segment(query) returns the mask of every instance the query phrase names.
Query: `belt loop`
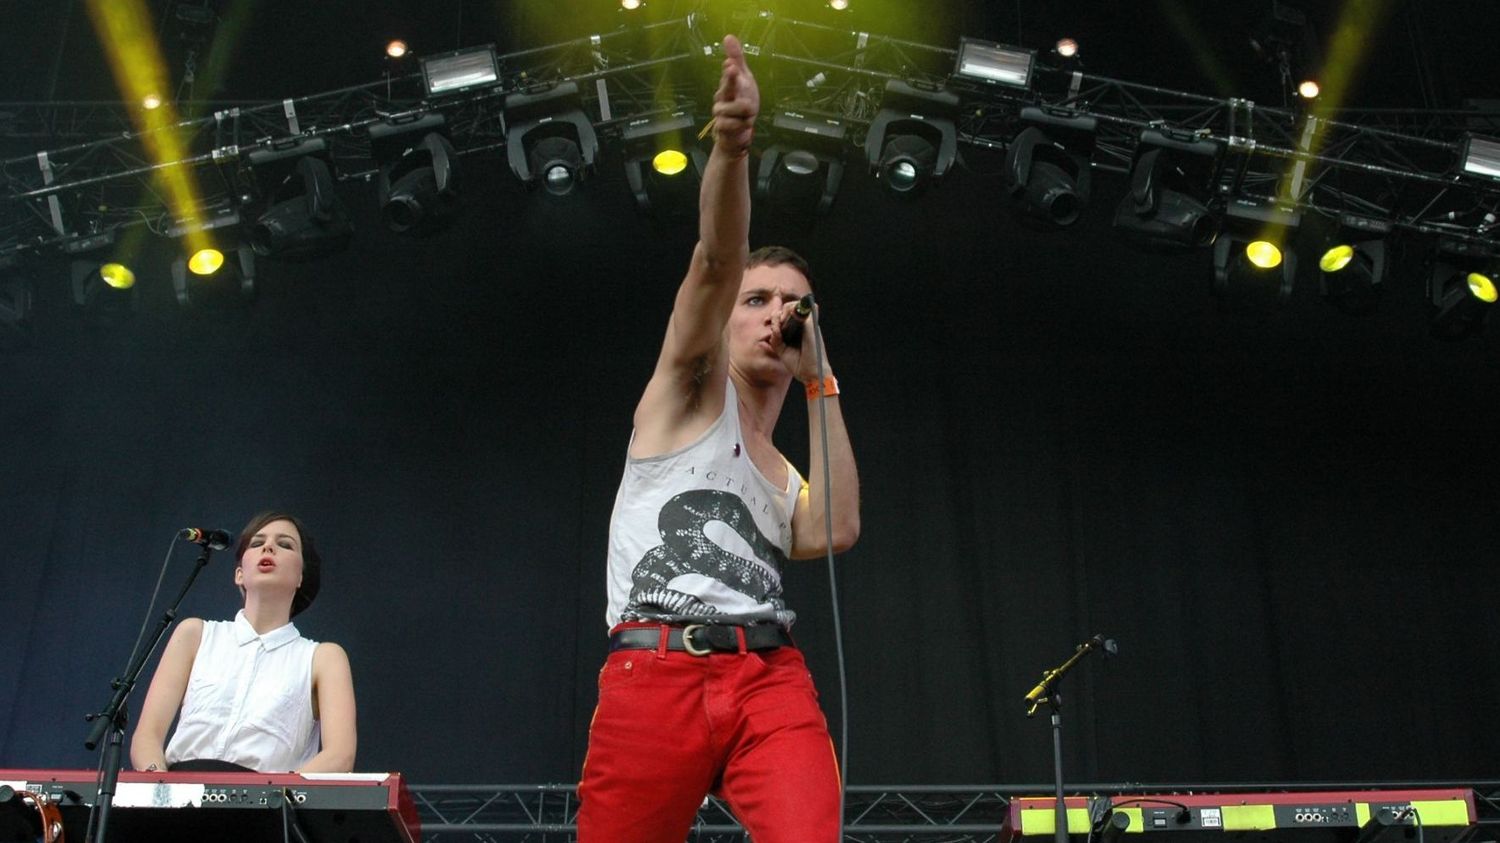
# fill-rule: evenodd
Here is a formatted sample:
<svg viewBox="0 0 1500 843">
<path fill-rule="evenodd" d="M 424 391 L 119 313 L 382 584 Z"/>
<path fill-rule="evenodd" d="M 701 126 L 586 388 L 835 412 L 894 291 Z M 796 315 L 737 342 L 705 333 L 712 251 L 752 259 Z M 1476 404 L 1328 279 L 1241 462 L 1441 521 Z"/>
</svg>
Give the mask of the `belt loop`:
<svg viewBox="0 0 1500 843">
<path fill-rule="evenodd" d="M 659 635 L 658 644 L 656 650 L 656 658 L 665 660 L 668 647 L 671 627 L 662 623 L 659 627 Z"/>
<path fill-rule="evenodd" d="M 734 628 L 736 633 L 738 648 L 738 654 L 744 655 L 748 653 L 747 645 L 745 626 L 736 625 Z"/>
</svg>

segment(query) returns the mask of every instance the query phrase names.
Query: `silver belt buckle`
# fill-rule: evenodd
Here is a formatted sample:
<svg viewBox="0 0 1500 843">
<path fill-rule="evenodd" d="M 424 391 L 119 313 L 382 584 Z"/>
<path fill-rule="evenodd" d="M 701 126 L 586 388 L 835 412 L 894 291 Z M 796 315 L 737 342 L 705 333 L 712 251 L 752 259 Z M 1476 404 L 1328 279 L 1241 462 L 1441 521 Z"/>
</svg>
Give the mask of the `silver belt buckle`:
<svg viewBox="0 0 1500 843">
<path fill-rule="evenodd" d="M 713 652 L 711 647 L 699 649 L 692 642 L 691 637 L 694 631 L 705 628 L 705 624 L 690 624 L 682 628 L 682 639 L 684 650 L 690 654 L 696 656 L 706 656 Z"/>
</svg>

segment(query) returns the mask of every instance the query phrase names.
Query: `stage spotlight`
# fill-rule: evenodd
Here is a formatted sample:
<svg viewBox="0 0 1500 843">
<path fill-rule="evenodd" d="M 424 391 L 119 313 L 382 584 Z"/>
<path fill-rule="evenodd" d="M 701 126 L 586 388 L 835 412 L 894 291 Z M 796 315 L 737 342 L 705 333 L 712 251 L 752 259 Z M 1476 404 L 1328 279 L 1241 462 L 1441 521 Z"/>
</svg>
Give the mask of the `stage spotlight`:
<svg viewBox="0 0 1500 843">
<path fill-rule="evenodd" d="M 310 139 L 252 152 L 248 157 L 264 208 L 245 234 L 257 254 L 292 261 L 314 260 L 346 249 L 352 237 L 353 227 L 346 209 L 338 198 L 327 155 L 327 143 L 322 139 Z"/>
<path fill-rule="evenodd" d="M 1147 129 L 1142 131 L 1134 152 L 1129 189 L 1116 209 L 1113 225 L 1133 240 L 1145 245 L 1172 250 L 1198 248 L 1211 244 L 1218 234 L 1218 221 L 1207 207 L 1224 149 L 1214 141 L 1191 134 L 1162 129 Z"/>
<path fill-rule="evenodd" d="M 1290 248 L 1291 240 L 1300 226 L 1300 213 L 1249 199 L 1235 199 L 1226 206 L 1223 232 L 1216 241 L 1214 251 L 1214 272 L 1212 289 L 1216 296 L 1225 297 L 1238 288 L 1253 294 L 1270 294 L 1278 304 L 1284 304 L 1292 292 L 1297 266 L 1296 254 Z"/>
<path fill-rule="evenodd" d="M 1469 134 L 1464 139 L 1461 160 L 1462 172 L 1500 181 L 1500 140 Z"/>
<path fill-rule="evenodd" d="M 1298 85 L 1297 90 L 1298 96 L 1309 101 L 1320 96 L 1321 90 L 1319 83 L 1314 80 L 1309 79 L 1303 81 Z"/>
<path fill-rule="evenodd" d="M 622 134 L 627 182 L 641 209 L 657 213 L 684 213 L 696 210 L 696 197 L 702 172 L 707 163 L 707 157 L 695 143 L 695 121 L 690 113 L 679 111 L 664 116 L 639 118 L 627 122 Z"/>
<path fill-rule="evenodd" d="M 843 11 L 849 9 L 849 0 L 829 0 L 828 5 L 832 10 L 839 11 Z"/>
<path fill-rule="evenodd" d="M 136 310 L 138 299 L 135 272 L 129 265 L 108 254 L 114 245 L 114 231 L 67 240 L 63 245 L 63 252 L 75 256 L 70 263 L 70 285 L 73 301 L 94 321 L 107 324 L 113 324 L 129 318 Z"/>
<path fill-rule="evenodd" d="M 241 244 L 232 253 L 232 260 L 226 261 L 223 253 L 213 250 L 218 260 L 205 260 L 205 249 L 189 257 L 177 256 L 172 265 L 172 279 L 177 300 L 180 305 L 213 310 L 244 306 L 255 297 L 255 253 L 249 244 Z"/>
<path fill-rule="evenodd" d="M 1430 329 L 1434 337 L 1446 340 L 1457 339 L 1480 332 L 1497 299 L 1496 270 L 1500 265 L 1495 254 L 1484 246 L 1462 241 L 1444 241 L 1439 244 L 1428 273 L 1428 293 L 1432 305 Z"/>
<path fill-rule="evenodd" d="M 420 62 L 426 95 L 430 97 L 460 93 L 474 88 L 493 84 L 499 81 L 499 65 L 497 56 L 493 45 L 485 45 L 422 58 Z"/>
<path fill-rule="evenodd" d="M 898 195 L 915 196 L 932 183 L 942 178 L 957 158 L 956 120 L 959 104 L 958 95 L 939 88 L 918 86 L 895 80 L 887 82 L 880 110 L 870 125 L 866 138 L 867 161 L 871 169 L 887 188 Z"/>
<path fill-rule="evenodd" d="M 1090 161 L 1096 137 L 1097 118 L 1072 112 L 1027 106 L 1021 110 L 1020 119 L 1026 126 L 1011 143 L 1007 152 L 1005 171 L 1010 193 L 1024 213 L 1057 226 L 1067 226 L 1075 223 L 1089 200 L 1091 187 Z"/>
<path fill-rule="evenodd" d="M 620 0 L 620 4 L 623 10 L 629 11 L 638 9 L 643 5 L 642 0 Z"/>
<path fill-rule="evenodd" d="M 825 214 L 830 208 L 840 185 L 844 168 L 844 146 L 848 130 L 845 124 L 837 119 L 812 117 L 799 112 L 783 111 L 774 115 L 771 124 L 772 144 L 762 156 L 756 180 L 756 193 L 781 211 L 795 215 Z"/>
<path fill-rule="evenodd" d="M 0 351 L 12 351 L 28 346 L 33 338 L 33 283 L 31 279 L 5 269 L 0 269 L 0 299 Z"/>
<path fill-rule="evenodd" d="M 392 39 L 386 46 L 386 55 L 392 59 L 400 59 L 406 56 L 409 50 L 406 42 L 399 39 Z"/>
<path fill-rule="evenodd" d="M 1318 263 L 1320 274 L 1320 292 L 1324 299 L 1347 313 L 1358 315 L 1373 312 L 1383 296 L 1386 265 L 1386 244 L 1384 238 L 1390 233 L 1390 224 L 1383 221 L 1345 214 L 1324 240 Z"/>
<path fill-rule="evenodd" d="M 544 186 L 548 193 L 562 195 L 569 193 L 593 171 L 599 147 L 594 128 L 583 110 L 577 84 L 569 81 L 539 93 L 515 93 L 508 96 L 505 105 L 507 154 L 511 171 L 529 188 Z"/>
<path fill-rule="evenodd" d="M 1071 59 L 1076 57 L 1079 52 L 1079 47 L 1077 41 L 1071 38 L 1062 38 L 1056 42 L 1054 50 L 1057 55 L 1065 59 Z"/>
<path fill-rule="evenodd" d="M 956 79 L 1023 89 L 1031 88 L 1036 52 L 966 37 L 961 39 L 953 74 Z"/>
<path fill-rule="evenodd" d="M 143 98 L 142 105 L 145 110 L 154 110 L 158 108 L 162 105 L 162 98 L 157 94 L 153 93 L 147 95 Z"/>
<path fill-rule="evenodd" d="M 377 185 L 378 200 L 384 222 L 393 231 L 414 236 L 432 235 L 448 227 L 456 216 L 458 201 L 456 151 L 447 137 L 444 117 L 437 113 L 429 113 L 413 119 L 377 123 L 370 127 L 372 153 L 380 167 Z"/>
</svg>

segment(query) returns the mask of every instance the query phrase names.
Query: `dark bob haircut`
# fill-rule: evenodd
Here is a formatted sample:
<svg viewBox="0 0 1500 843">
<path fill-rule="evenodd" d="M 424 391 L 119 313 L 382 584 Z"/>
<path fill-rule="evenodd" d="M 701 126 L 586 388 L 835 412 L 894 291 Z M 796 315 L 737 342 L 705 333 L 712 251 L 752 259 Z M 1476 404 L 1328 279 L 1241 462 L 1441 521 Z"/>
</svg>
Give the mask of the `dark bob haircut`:
<svg viewBox="0 0 1500 843">
<path fill-rule="evenodd" d="M 289 615 L 295 617 L 311 605 L 319 593 L 321 581 L 321 558 L 317 551 L 314 539 L 303 522 L 292 514 L 275 510 L 261 512 L 251 518 L 240 534 L 236 547 L 236 566 L 240 564 L 251 539 L 267 524 L 280 520 L 289 521 L 295 526 L 299 534 L 304 567 L 302 583 L 294 596 Z"/>
</svg>

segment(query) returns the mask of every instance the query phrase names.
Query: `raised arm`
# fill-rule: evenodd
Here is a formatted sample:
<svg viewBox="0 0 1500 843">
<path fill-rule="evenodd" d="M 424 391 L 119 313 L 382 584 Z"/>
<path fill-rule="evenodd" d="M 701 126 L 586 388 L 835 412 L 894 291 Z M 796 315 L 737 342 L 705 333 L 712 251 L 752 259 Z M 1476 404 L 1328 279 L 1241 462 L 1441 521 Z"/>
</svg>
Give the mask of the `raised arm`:
<svg viewBox="0 0 1500 843">
<path fill-rule="evenodd" d="M 633 456 L 647 456 L 673 449 L 695 436 L 701 424 L 716 416 L 722 405 L 727 364 L 723 345 L 723 328 L 731 312 L 748 253 L 750 210 L 748 156 L 760 95 L 738 39 L 725 36 L 723 70 L 713 103 L 714 143 L 699 190 L 699 238 L 686 274 L 678 290 L 656 368 L 636 410 Z"/>
<path fill-rule="evenodd" d="M 357 747 L 356 710 L 351 668 L 346 651 L 337 644 L 326 642 L 319 644 L 314 654 L 313 669 L 313 689 L 315 713 L 321 724 L 322 750 L 297 772 L 319 772 L 340 773 L 353 771 Z"/>
<path fill-rule="evenodd" d="M 130 744 L 130 758 L 132 766 L 139 771 L 168 769 L 165 754 L 166 734 L 183 701 L 197 652 L 202 639 L 203 621 L 198 618 L 186 618 L 180 622 L 170 638 L 151 681 Z"/>
</svg>

